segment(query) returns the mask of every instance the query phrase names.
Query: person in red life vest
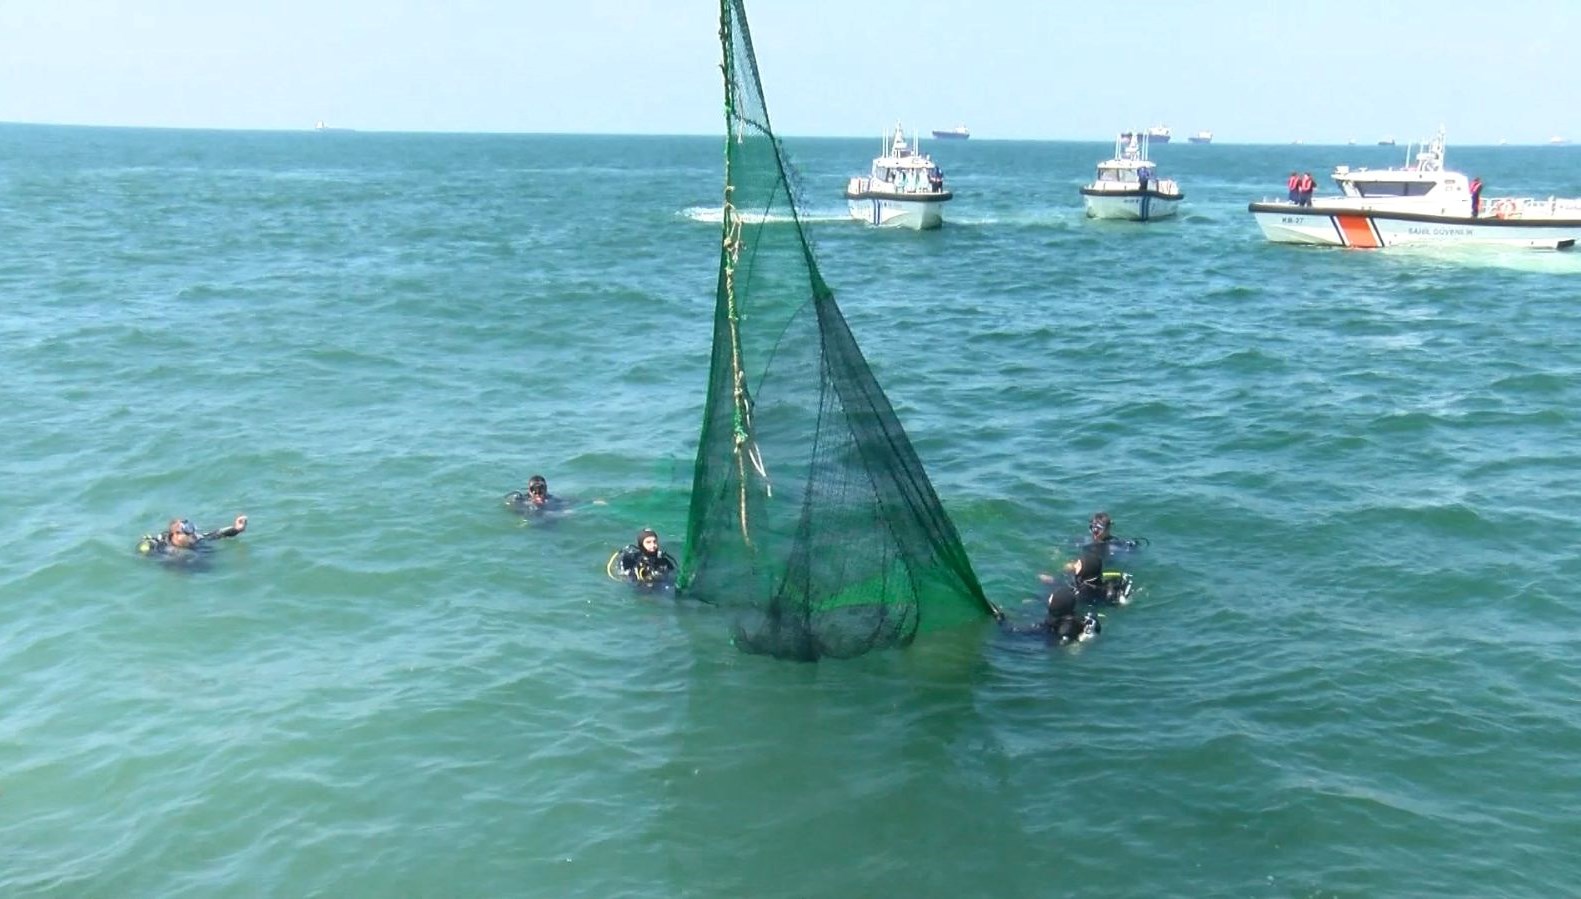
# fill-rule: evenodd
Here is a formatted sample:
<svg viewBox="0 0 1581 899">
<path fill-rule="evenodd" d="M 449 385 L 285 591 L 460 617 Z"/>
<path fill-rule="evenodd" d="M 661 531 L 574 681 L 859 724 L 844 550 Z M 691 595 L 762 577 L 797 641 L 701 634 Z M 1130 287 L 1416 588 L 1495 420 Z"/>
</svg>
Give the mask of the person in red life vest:
<svg viewBox="0 0 1581 899">
<path fill-rule="evenodd" d="M 1298 186 L 1299 200 L 1299 205 L 1306 206 L 1312 206 L 1312 196 L 1315 189 L 1315 181 L 1309 171 L 1301 175 Z"/>
<path fill-rule="evenodd" d="M 1297 204 L 1299 200 L 1299 190 L 1301 178 L 1298 172 L 1292 171 L 1287 179 L 1288 199 L 1290 203 Z"/>
<path fill-rule="evenodd" d="M 1471 216 L 1474 218 L 1479 216 L 1480 196 L 1483 184 L 1482 180 L 1479 176 L 1472 179 L 1469 186 L 1471 205 Z"/>
</svg>

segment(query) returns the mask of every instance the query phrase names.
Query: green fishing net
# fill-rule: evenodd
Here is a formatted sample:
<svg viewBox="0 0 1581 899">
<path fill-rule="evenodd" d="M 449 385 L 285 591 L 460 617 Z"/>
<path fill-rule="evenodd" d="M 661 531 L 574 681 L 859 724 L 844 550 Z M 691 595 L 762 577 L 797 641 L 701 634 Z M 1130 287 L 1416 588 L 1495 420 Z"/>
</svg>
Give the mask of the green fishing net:
<svg viewBox="0 0 1581 899">
<path fill-rule="evenodd" d="M 817 266 L 798 212 L 794 175 L 771 128 L 741 0 L 721 0 L 721 32 L 726 90 L 726 185 L 709 386 L 695 469 L 680 590 L 687 596 L 736 610 L 735 643 L 745 651 L 801 660 L 855 656 L 877 648 L 905 645 L 921 630 L 957 624 L 992 613 L 963 546 L 897 416 L 871 371 Z"/>
</svg>

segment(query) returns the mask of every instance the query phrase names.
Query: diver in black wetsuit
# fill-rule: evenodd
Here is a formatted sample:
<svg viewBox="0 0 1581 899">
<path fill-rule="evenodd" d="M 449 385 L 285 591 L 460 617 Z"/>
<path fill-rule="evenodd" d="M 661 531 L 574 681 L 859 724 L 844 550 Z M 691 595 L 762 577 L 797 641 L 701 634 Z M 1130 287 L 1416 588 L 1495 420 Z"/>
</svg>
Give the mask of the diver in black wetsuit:
<svg viewBox="0 0 1581 899">
<path fill-rule="evenodd" d="M 1106 545 L 1096 539 L 1084 545 L 1078 558 L 1064 565 L 1060 577 L 1042 574 L 1040 580 L 1052 586 L 1048 599 L 1047 625 L 1051 633 L 1063 640 L 1079 638 L 1090 620 L 1093 634 L 1097 634 L 1097 619 L 1090 615 L 1080 615 L 1077 611 L 1078 602 L 1093 603 L 1107 601 L 1103 565 L 1107 550 Z"/>
<path fill-rule="evenodd" d="M 1092 516 L 1089 523 L 1089 530 L 1091 541 L 1103 544 L 1107 551 L 1107 555 L 1111 557 L 1121 553 L 1136 551 L 1147 545 L 1149 541 L 1145 537 L 1125 538 L 1114 536 L 1111 532 L 1112 520 L 1108 513 L 1100 511 Z"/>
<path fill-rule="evenodd" d="M 1138 551 L 1147 544 L 1146 538 L 1121 538 L 1111 534 L 1112 520 L 1108 513 L 1100 511 L 1094 514 L 1089 521 L 1090 540 L 1083 544 L 1083 549 L 1094 545 L 1102 549 L 1102 555 L 1109 558 Z M 1131 574 L 1117 571 L 1105 571 L 1098 574 L 1098 585 L 1084 584 L 1084 598 L 1089 601 L 1123 605 L 1128 602 L 1133 585 Z"/>
<path fill-rule="evenodd" d="M 560 498 L 549 493 L 546 479 L 541 475 L 534 474 L 530 477 L 525 491 L 513 491 L 505 496 L 505 505 L 514 511 L 524 515 L 530 515 L 563 510 L 566 505 Z"/>
<path fill-rule="evenodd" d="M 199 534 L 190 519 L 173 519 L 163 533 L 144 535 L 138 545 L 138 552 L 143 555 L 164 556 L 176 555 L 180 551 L 196 551 L 207 541 L 237 536 L 246 530 L 248 520 L 246 515 L 238 515 L 230 526 Z"/>
<path fill-rule="evenodd" d="M 1009 633 L 1041 635 L 1050 641 L 1063 644 L 1093 637 L 1101 632 L 1101 624 L 1097 616 L 1090 612 L 1078 612 L 1079 592 L 1072 583 L 1058 583 L 1048 594 L 1045 619 L 1031 625 L 1019 626 L 1010 624 L 1002 612 L 996 611 L 997 620 Z M 1051 576 L 1043 575 L 1049 580 L 1053 580 Z"/>
<path fill-rule="evenodd" d="M 1099 538 L 1108 525 L 1108 516 L 1103 513 L 1093 516 L 1090 526 L 1094 539 L 1084 543 L 1077 558 L 1065 564 L 1059 575 L 1039 574 L 1039 580 L 1051 587 L 1046 602 L 1046 617 L 1034 625 L 1019 627 L 1009 625 L 1002 613 L 998 616 L 1000 623 L 1014 633 L 1045 635 L 1048 639 L 1063 643 L 1096 636 L 1102 629 L 1096 614 L 1078 611 L 1079 604 L 1114 602 L 1107 589 L 1104 574 L 1104 559 L 1108 552 L 1107 545 Z M 1103 528 L 1098 527 L 1101 515 Z"/>
<path fill-rule="evenodd" d="M 660 547 L 658 535 L 652 529 L 644 529 L 639 534 L 636 542 L 625 547 L 612 558 L 607 569 L 611 576 L 626 580 L 636 586 L 649 589 L 662 588 L 673 583 L 678 567 L 674 559 Z"/>
</svg>

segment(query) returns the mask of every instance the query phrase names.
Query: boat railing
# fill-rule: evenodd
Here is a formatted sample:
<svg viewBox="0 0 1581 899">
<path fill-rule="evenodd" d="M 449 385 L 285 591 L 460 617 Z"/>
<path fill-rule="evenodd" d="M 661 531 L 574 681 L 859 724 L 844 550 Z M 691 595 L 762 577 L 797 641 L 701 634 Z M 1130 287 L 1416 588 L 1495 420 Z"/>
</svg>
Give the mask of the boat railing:
<svg viewBox="0 0 1581 899">
<path fill-rule="evenodd" d="M 1137 193 L 1139 186 L 1138 181 L 1134 178 L 1130 180 L 1099 180 L 1087 185 L 1087 190 L 1094 192 Z M 1151 179 L 1148 184 L 1149 188 L 1164 193 L 1179 193 L 1178 185 L 1175 179 Z"/>
<path fill-rule="evenodd" d="M 1567 198 L 1551 197 L 1547 198 L 1483 197 L 1479 205 L 1479 218 L 1518 219 L 1581 218 L 1581 198 Z"/>
<path fill-rule="evenodd" d="M 904 177 L 899 180 L 890 180 L 859 176 L 852 176 L 847 184 L 847 192 L 853 194 L 869 193 L 880 194 L 888 194 L 897 196 L 939 194 L 945 193 L 942 178 L 936 183 L 924 178 Z"/>
</svg>

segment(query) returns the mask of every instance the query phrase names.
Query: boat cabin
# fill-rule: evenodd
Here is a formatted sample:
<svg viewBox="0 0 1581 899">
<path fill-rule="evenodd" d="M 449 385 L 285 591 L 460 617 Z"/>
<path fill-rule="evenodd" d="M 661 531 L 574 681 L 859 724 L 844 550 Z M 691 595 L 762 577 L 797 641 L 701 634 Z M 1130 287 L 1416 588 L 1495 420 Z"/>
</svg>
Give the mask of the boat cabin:
<svg viewBox="0 0 1581 899">
<path fill-rule="evenodd" d="M 1138 182 L 1138 169 L 1145 164 L 1126 160 L 1111 160 L 1098 164 L 1097 181 L 1127 183 L 1134 185 Z"/>
<path fill-rule="evenodd" d="M 936 193 L 944 190 L 943 174 L 928 156 L 919 153 L 914 146 L 906 141 L 901 126 L 897 125 L 892 135 L 885 140 L 882 154 L 873 160 L 868 190 L 885 190 L 900 193 Z"/>
<path fill-rule="evenodd" d="M 1116 141 L 1114 158 L 1098 163 L 1096 180 L 1083 189 L 1088 192 L 1135 191 L 1141 188 L 1139 173 L 1147 168 L 1150 172 L 1148 187 L 1174 194 L 1178 189 L 1172 180 L 1159 178 L 1153 163 L 1148 160 L 1148 138 L 1133 131 L 1122 133 Z"/>
<path fill-rule="evenodd" d="M 1443 132 L 1416 153 L 1413 162 L 1405 167 L 1374 170 L 1336 166 L 1333 177 L 1344 198 L 1364 202 L 1359 204 L 1366 207 L 1413 209 L 1436 214 L 1470 215 L 1470 180 L 1463 173 L 1445 170 Z"/>
</svg>

